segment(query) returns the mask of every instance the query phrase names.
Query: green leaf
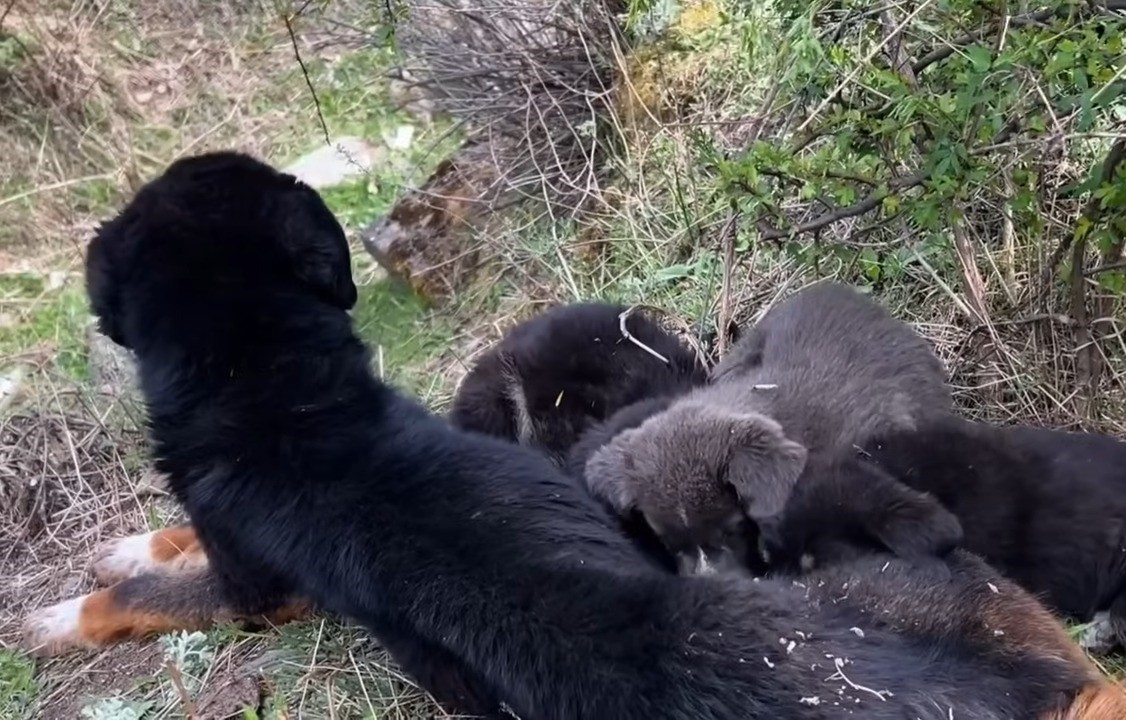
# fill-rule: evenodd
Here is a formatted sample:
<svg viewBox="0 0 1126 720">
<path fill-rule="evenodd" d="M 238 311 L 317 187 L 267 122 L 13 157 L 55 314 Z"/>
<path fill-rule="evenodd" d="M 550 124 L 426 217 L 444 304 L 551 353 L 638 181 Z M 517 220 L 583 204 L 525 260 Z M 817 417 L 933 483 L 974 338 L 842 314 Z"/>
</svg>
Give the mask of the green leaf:
<svg viewBox="0 0 1126 720">
<path fill-rule="evenodd" d="M 676 264 L 661 269 L 654 274 L 653 279 L 656 282 L 669 282 L 689 277 L 695 269 L 695 266 L 686 264 Z"/>
<path fill-rule="evenodd" d="M 1126 294 L 1126 272 L 1120 270 L 1105 272 L 1098 275 L 1098 281 L 1101 286 L 1114 293 L 1120 295 Z"/>
<path fill-rule="evenodd" d="M 990 49 L 982 45 L 972 45 L 965 50 L 976 73 L 984 73 L 990 69 L 992 62 L 992 53 Z"/>
</svg>

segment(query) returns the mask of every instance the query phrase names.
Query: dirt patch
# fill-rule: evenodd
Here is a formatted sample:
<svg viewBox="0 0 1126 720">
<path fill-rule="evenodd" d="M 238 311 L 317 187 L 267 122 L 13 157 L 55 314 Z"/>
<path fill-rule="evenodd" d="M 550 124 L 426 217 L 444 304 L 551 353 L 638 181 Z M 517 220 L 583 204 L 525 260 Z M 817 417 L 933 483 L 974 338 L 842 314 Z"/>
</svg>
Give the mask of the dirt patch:
<svg viewBox="0 0 1126 720">
<path fill-rule="evenodd" d="M 84 654 L 70 655 L 42 665 L 39 669 L 40 678 L 49 678 L 50 686 L 42 688 L 37 717 L 43 720 L 72 720 L 80 716 L 81 708 L 99 698 L 130 695 L 138 685 L 158 674 L 162 667 L 162 649 L 155 643 L 119 645 L 96 655 Z"/>
</svg>

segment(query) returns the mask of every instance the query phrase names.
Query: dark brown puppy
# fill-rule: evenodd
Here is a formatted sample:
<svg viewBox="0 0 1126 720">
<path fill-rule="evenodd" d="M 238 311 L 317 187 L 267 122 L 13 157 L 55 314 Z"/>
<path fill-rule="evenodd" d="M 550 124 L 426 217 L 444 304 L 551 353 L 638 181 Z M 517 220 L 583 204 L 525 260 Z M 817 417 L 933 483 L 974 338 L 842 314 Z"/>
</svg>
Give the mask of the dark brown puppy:
<svg viewBox="0 0 1126 720">
<path fill-rule="evenodd" d="M 863 452 L 885 478 L 879 482 L 841 482 L 830 474 L 823 475 L 791 503 L 778 529 L 769 531 L 772 561 L 790 568 L 831 565 L 873 548 L 896 548 L 911 538 L 931 536 L 953 514 L 965 531 L 963 546 L 979 555 L 1062 614 L 1086 623 L 1105 611 L 1118 640 L 1126 641 L 1126 443 L 1105 436 L 1028 427 L 997 427 L 950 417 L 912 432 L 892 433 L 867 444 Z"/>
<path fill-rule="evenodd" d="M 592 302 L 559 306 L 515 326 L 479 360 L 462 381 L 449 414 L 450 421 L 459 428 L 484 433 L 542 450 L 559 466 L 584 431 L 627 405 L 649 398 L 681 394 L 706 382 L 706 370 L 694 351 L 641 312 L 631 312 L 625 320 L 628 334 L 653 352 L 648 351 L 621 333 L 621 316 L 629 309 L 622 305 Z"/>
<path fill-rule="evenodd" d="M 907 428 L 952 410 L 943 368 L 924 339 L 861 293 L 840 284 L 822 283 L 800 291 L 769 311 L 713 372 L 711 384 L 692 392 L 635 428 L 620 433 L 589 458 L 587 475 L 592 491 L 624 515 L 638 510 L 687 567 L 701 566 L 745 516 L 757 521 L 781 512 L 810 455 L 831 455 L 877 434 Z M 931 547 L 918 548 L 924 554 L 941 554 L 957 544 L 959 533 L 953 527 L 948 537 L 935 537 Z"/>
</svg>

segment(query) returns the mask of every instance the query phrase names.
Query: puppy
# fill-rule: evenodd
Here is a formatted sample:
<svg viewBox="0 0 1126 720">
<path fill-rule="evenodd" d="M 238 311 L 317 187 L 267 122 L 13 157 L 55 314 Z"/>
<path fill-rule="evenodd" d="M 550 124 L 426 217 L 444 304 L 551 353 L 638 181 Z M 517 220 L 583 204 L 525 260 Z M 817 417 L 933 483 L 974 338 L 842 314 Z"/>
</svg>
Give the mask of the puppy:
<svg viewBox="0 0 1126 720">
<path fill-rule="evenodd" d="M 650 564 L 583 488 L 535 451 L 451 427 L 373 376 L 370 354 L 353 333 L 347 311 L 355 297 L 344 235 L 313 190 L 241 154 L 213 154 L 178 161 L 141 191 L 116 219 L 102 227 L 88 252 L 90 298 L 104 330 L 137 354 L 157 464 L 189 515 L 206 557 L 205 576 L 229 606 L 262 608 L 296 595 L 365 624 L 422 686 L 458 713 L 543 720 L 583 718 L 732 720 L 749 718 L 919 720 L 976 719 L 1093 720 L 1124 716 L 1122 691 L 1103 680 L 1037 603 L 972 559 L 952 561 L 944 580 L 890 558 L 886 573 L 864 566 L 841 570 L 816 587 L 730 577 L 678 577 Z M 101 618 L 121 609 L 112 593 L 91 606 L 88 596 L 38 614 L 29 623 L 39 641 L 80 643 Z M 129 598 L 135 624 L 120 626 L 111 639 L 143 634 L 156 598 L 180 575 L 150 575 L 151 587 Z M 1015 614 L 1000 614 L 991 583 Z"/>
<path fill-rule="evenodd" d="M 626 329 L 632 337 L 664 358 L 660 359 L 622 335 L 620 316 L 628 310 L 625 306 L 602 303 L 583 303 L 557 307 L 512 328 L 501 341 L 479 360 L 460 385 L 448 417 L 455 426 L 511 440 L 543 451 L 560 466 L 584 430 L 625 406 L 652 397 L 681 394 L 706 382 L 706 369 L 693 351 L 650 319 L 635 311 L 626 318 Z"/>
<path fill-rule="evenodd" d="M 748 561 L 746 515 L 759 519 L 779 513 L 788 498 L 791 486 L 806 462 L 806 448 L 784 437 L 781 427 L 768 417 L 751 414 L 732 414 L 710 403 L 681 401 L 642 422 L 637 428 L 622 431 L 589 457 L 582 475 L 593 495 L 604 500 L 621 515 L 639 514 L 676 560 L 682 573 L 738 569 Z"/>
<path fill-rule="evenodd" d="M 795 557 L 806 556 L 805 567 L 839 561 L 861 546 L 889 548 L 896 552 L 938 533 L 955 518 L 966 532 L 962 546 L 986 558 L 995 568 L 1044 600 L 1054 611 L 1084 623 L 1106 612 L 1117 640 L 1126 642 L 1126 443 L 1105 436 L 1028 427 L 997 427 L 951 417 L 912 432 L 893 433 L 869 442 L 862 451 L 868 462 L 878 465 L 885 480 L 862 489 L 857 481 L 836 487 L 824 482 L 789 507 L 778 535 L 771 534 L 772 560 L 794 567 Z"/>
<path fill-rule="evenodd" d="M 781 513 L 811 454 L 829 456 L 878 433 L 899 428 L 909 429 L 925 419 L 951 411 L 952 401 L 941 364 L 922 338 L 861 293 L 836 283 L 822 283 L 802 290 L 768 312 L 714 370 L 711 385 L 693 391 L 635 429 L 620 433 L 589 458 L 587 477 L 592 492 L 610 504 L 621 515 L 640 511 L 687 571 L 701 568 L 729 536 L 745 536 L 744 517 L 757 522 Z M 945 550 L 956 538 L 939 538 L 933 552 Z"/>
</svg>

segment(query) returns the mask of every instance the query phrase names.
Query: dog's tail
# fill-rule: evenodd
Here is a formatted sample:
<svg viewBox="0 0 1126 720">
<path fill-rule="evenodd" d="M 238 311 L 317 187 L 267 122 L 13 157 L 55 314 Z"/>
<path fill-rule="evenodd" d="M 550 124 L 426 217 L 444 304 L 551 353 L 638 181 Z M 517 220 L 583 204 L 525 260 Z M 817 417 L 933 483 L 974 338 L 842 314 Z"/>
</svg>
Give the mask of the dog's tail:
<svg viewBox="0 0 1126 720">
<path fill-rule="evenodd" d="M 1041 720 L 1126 720 L 1126 690 L 1119 683 L 1106 680 L 1100 680 L 1087 685 L 1067 708 L 1049 713 Z"/>
</svg>

